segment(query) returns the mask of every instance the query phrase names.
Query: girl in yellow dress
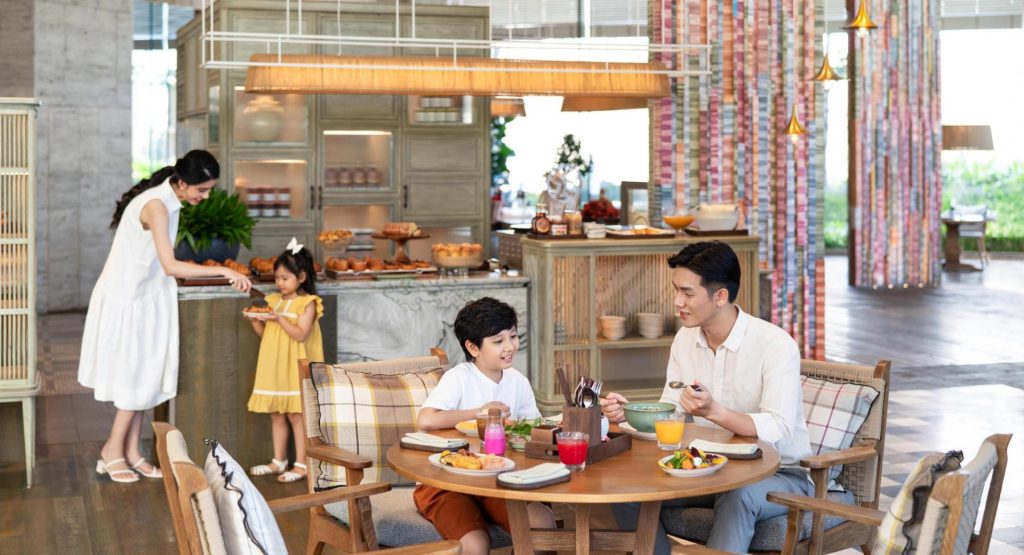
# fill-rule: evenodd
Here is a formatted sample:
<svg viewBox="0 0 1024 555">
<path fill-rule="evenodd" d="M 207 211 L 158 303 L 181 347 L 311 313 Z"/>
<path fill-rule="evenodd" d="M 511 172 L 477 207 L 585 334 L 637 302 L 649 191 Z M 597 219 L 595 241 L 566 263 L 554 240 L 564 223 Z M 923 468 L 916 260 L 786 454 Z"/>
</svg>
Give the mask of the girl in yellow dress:
<svg viewBox="0 0 1024 555">
<path fill-rule="evenodd" d="M 271 463 L 252 467 L 249 472 L 255 476 L 278 474 L 279 482 L 294 482 L 306 476 L 305 454 L 298 363 L 299 359 L 323 361 L 323 342 L 319 322 L 323 314 L 322 299 L 316 295 L 315 272 L 312 255 L 293 238 L 287 249 L 274 262 L 275 282 L 280 293 L 266 295 L 266 301 L 274 311 L 251 321 L 254 330 L 262 339 L 258 359 L 253 392 L 248 402 L 250 412 L 270 413 L 272 425 L 273 457 Z M 286 456 L 289 425 L 294 436 L 296 455 L 296 461 L 291 471 L 287 471 L 288 463 Z"/>
</svg>

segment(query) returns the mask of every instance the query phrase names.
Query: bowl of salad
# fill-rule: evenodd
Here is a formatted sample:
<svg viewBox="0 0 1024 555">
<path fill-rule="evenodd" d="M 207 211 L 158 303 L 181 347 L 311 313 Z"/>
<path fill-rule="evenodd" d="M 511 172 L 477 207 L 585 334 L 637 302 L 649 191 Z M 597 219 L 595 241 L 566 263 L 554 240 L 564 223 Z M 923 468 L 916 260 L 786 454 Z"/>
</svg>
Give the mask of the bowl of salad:
<svg viewBox="0 0 1024 555">
<path fill-rule="evenodd" d="M 678 477 L 697 477 L 711 474 L 725 466 L 729 459 L 721 454 L 710 453 L 694 448 L 688 448 L 676 451 L 671 455 L 659 459 L 658 466 L 667 474 Z"/>
</svg>

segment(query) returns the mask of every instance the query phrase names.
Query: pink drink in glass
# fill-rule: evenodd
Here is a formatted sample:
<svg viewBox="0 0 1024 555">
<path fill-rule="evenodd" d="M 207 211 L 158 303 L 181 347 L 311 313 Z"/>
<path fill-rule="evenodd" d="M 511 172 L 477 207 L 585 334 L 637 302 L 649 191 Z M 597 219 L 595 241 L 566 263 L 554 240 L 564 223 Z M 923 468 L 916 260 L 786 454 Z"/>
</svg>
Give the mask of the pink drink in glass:
<svg viewBox="0 0 1024 555">
<path fill-rule="evenodd" d="M 559 459 L 569 470 L 574 472 L 584 470 L 587 457 L 589 442 L 589 434 L 578 432 L 563 432 L 558 434 L 556 438 L 558 446 Z"/>
</svg>

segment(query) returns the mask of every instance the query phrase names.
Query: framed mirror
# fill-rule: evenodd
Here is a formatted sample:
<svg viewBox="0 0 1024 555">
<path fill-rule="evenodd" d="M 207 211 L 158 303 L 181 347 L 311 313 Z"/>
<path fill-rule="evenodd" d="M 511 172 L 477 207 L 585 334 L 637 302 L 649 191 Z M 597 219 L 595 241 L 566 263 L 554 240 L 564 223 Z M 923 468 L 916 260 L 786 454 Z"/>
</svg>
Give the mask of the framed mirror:
<svg viewBox="0 0 1024 555">
<path fill-rule="evenodd" d="M 650 202 L 647 182 L 639 182 L 623 181 L 621 184 L 621 224 L 625 226 L 631 226 L 640 224 L 645 225 L 651 225 L 649 212 Z"/>
</svg>

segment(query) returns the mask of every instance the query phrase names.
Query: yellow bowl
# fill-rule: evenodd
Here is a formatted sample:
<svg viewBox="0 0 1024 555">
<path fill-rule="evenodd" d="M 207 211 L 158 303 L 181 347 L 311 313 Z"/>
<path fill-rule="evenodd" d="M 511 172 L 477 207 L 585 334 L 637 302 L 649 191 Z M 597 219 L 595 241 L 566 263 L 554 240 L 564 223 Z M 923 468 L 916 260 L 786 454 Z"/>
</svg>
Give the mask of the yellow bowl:
<svg viewBox="0 0 1024 555">
<path fill-rule="evenodd" d="M 670 215 L 663 218 L 665 223 L 674 229 L 681 230 L 685 228 L 694 222 L 696 216 L 688 215 Z"/>
</svg>

